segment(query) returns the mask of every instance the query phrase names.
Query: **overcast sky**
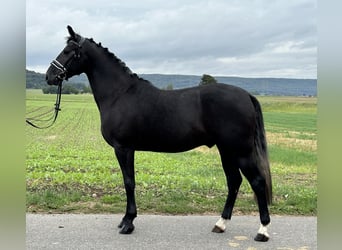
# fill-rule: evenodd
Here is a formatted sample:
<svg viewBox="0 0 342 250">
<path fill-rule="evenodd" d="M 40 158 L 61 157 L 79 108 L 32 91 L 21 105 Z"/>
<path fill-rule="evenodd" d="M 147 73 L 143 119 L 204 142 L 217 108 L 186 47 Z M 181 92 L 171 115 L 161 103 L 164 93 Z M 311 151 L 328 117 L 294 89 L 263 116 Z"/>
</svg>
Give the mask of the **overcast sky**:
<svg viewBox="0 0 342 250">
<path fill-rule="evenodd" d="M 105 0 L 88 1 L 80 0 L 28 0 L 26 4 L 26 64 L 28 69 L 44 73 L 51 62 L 65 46 L 65 38 L 68 34 L 66 27 L 69 24 L 84 37 L 93 38 L 124 61 L 131 70 L 136 73 L 188 74 L 195 75 L 209 74 L 215 76 L 270 77 L 317 78 L 317 2 L 312 0 L 178 0 L 167 1 L 147 0 L 127 0 L 123 1 Z"/>
</svg>

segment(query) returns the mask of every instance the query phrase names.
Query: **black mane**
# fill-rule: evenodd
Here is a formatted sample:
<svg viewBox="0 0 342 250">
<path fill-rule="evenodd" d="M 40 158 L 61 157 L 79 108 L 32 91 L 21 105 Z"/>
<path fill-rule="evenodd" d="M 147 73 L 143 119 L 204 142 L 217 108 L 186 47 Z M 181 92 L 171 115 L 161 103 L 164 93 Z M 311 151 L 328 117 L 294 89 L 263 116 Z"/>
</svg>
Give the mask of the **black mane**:
<svg viewBox="0 0 342 250">
<path fill-rule="evenodd" d="M 102 46 L 101 42 L 97 43 L 92 39 L 94 38 L 89 38 L 91 39 L 87 39 L 92 43 L 93 43 L 98 47 L 104 50 L 106 54 L 110 57 L 117 63 L 122 67 L 123 71 L 130 75 L 130 76 L 146 82 L 150 83 L 150 82 L 140 77 L 135 73 L 131 71 L 131 69 L 127 66 L 126 66 L 125 62 L 124 62 L 120 59 L 113 53 L 109 51 L 109 49 Z"/>
<path fill-rule="evenodd" d="M 122 67 L 123 71 L 130 75 L 130 76 L 149 83 L 151 84 L 150 82 L 140 77 L 140 76 L 133 72 L 131 70 L 126 64 L 113 53 L 109 51 L 109 49 L 102 46 L 101 42 L 97 43 L 95 42 L 93 38 L 90 38 L 86 40 L 88 40 L 92 43 L 93 43 L 98 47 L 104 50 L 107 54 L 109 56 L 117 63 Z M 66 38 L 66 42 L 67 44 L 71 41 L 75 41 L 75 38 L 71 36 L 69 36 Z M 75 42 L 79 42 L 78 41 L 81 37 L 78 33 L 77 36 L 77 41 Z"/>
</svg>

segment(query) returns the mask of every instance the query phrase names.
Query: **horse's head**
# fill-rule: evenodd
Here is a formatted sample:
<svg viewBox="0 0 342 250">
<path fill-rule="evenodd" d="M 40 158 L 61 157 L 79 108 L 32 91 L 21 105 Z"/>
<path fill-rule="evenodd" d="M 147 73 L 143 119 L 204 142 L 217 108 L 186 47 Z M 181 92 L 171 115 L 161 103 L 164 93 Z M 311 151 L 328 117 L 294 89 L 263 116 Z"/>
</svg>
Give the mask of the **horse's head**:
<svg viewBox="0 0 342 250">
<path fill-rule="evenodd" d="M 63 80 L 66 80 L 71 77 L 75 75 L 79 74 L 83 72 L 82 65 L 82 45 L 86 39 L 79 35 L 75 33 L 71 26 L 67 26 L 70 36 L 67 41 L 67 45 L 63 50 L 51 64 L 47 71 L 46 76 L 46 80 L 49 85 L 57 85 L 61 84 Z"/>
</svg>

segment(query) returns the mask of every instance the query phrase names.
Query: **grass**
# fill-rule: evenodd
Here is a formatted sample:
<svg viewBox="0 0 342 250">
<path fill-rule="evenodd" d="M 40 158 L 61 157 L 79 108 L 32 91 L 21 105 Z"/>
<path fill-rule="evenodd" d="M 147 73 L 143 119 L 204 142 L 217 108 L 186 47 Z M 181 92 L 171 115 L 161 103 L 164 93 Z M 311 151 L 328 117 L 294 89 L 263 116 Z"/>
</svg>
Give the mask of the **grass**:
<svg viewBox="0 0 342 250">
<path fill-rule="evenodd" d="M 125 195 L 121 173 L 112 148 L 105 143 L 100 133 L 100 121 L 98 111 L 91 95 L 62 95 L 61 112 L 54 126 L 45 130 L 39 130 L 26 126 L 26 163 L 27 211 L 35 212 L 123 213 L 125 209 Z M 262 104 L 268 140 L 274 193 L 274 203 L 270 208 L 272 214 L 317 215 L 317 157 L 316 98 L 276 97 L 258 97 Z M 197 214 L 210 213 L 221 214 L 227 193 L 226 183 L 219 156 L 215 147 L 209 149 L 201 147 L 188 152 L 172 154 L 164 153 L 136 152 L 136 193 L 138 213 Z M 235 214 L 248 214 L 257 212 L 257 207 L 253 199 L 253 195 L 248 183 L 244 179 L 234 211 Z M 28 112 L 41 108 L 38 112 L 53 107 L 55 96 L 42 94 L 36 91 L 27 91 L 26 102 Z"/>
</svg>

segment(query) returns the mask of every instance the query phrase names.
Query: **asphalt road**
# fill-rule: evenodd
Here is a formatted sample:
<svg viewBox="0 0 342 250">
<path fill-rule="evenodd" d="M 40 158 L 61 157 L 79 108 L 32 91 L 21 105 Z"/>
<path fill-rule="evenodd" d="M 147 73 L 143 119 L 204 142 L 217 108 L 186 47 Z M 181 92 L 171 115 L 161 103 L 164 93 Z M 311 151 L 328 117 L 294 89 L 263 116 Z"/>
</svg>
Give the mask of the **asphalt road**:
<svg viewBox="0 0 342 250">
<path fill-rule="evenodd" d="M 275 216 L 271 217 L 272 221 L 268 231 L 271 237 L 267 243 L 253 241 L 259 227 L 258 216 L 234 216 L 228 225 L 226 232 L 219 234 L 210 232 L 219 217 L 215 216 L 177 216 L 139 215 L 135 221 L 135 231 L 130 235 L 119 235 L 117 225 L 121 222 L 122 215 L 102 215 L 64 214 L 50 215 L 26 214 L 26 249 L 38 250 L 43 249 L 97 249 L 147 249 L 152 250 L 179 249 L 238 249 L 257 250 L 261 249 L 280 250 L 308 250 L 317 249 L 317 217 L 301 217 Z"/>
</svg>

